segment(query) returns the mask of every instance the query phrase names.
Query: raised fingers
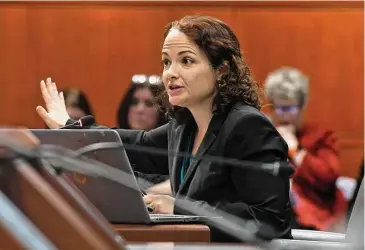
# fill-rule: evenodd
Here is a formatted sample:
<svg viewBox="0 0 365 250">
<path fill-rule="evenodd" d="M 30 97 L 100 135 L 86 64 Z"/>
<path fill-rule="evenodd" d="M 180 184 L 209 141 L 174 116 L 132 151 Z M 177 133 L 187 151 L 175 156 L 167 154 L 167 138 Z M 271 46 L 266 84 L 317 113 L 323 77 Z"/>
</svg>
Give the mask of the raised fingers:
<svg viewBox="0 0 365 250">
<path fill-rule="evenodd" d="M 52 100 L 53 101 L 57 101 L 59 98 L 57 90 L 55 83 L 53 83 L 51 78 L 49 76 L 46 80 L 46 86 L 49 94 Z"/>
<path fill-rule="evenodd" d="M 51 104 L 52 100 L 47 88 L 47 87 L 43 79 L 40 83 L 41 92 L 46 106 L 47 110 L 50 110 L 51 106 Z"/>
<path fill-rule="evenodd" d="M 63 104 L 65 107 L 65 101 L 63 92 L 60 92 L 59 95 L 60 100 L 61 104 Z"/>
<path fill-rule="evenodd" d="M 38 114 L 47 125 L 47 126 L 51 128 L 53 124 L 52 125 L 53 121 L 49 116 L 48 112 L 41 106 L 37 106 L 36 109 L 36 110 Z"/>
</svg>

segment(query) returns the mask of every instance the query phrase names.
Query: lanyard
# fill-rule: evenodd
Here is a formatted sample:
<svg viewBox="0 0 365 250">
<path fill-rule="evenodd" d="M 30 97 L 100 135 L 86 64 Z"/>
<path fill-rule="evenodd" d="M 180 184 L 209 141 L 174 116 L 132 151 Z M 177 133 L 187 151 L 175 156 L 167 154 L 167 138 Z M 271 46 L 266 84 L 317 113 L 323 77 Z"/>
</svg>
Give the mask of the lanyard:
<svg viewBox="0 0 365 250">
<path fill-rule="evenodd" d="M 180 186 L 183 183 L 185 175 L 185 169 L 187 165 L 187 156 L 185 156 L 183 160 L 183 161 L 180 174 Z M 190 154 L 191 148 L 191 137 L 190 135 L 188 139 L 187 152 L 189 152 Z M 189 164 L 188 168 L 190 166 L 193 160 L 192 156 L 189 160 Z"/>
</svg>

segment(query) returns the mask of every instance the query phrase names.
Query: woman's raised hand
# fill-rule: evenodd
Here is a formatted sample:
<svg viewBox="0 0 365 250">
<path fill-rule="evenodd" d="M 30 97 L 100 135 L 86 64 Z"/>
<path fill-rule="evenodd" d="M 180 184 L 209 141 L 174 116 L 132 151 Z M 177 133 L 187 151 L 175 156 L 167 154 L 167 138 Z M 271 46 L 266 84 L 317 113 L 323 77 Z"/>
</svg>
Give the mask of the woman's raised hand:
<svg viewBox="0 0 365 250">
<path fill-rule="evenodd" d="M 44 102 L 45 102 L 46 109 L 41 106 L 36 106 L 36 110 L 39 115 L 44 121 L 49 128 L 54 129 L 60 128 L 66 125 L 67 120 L 70 118 L 67 112 L 64 97 L 62 92 L 58 93 L 56 83 L 52 82 L 52 80 L 49 76 L 44 83 L 43 79 L 40 83 L 40 86 Z"/>
</svg>

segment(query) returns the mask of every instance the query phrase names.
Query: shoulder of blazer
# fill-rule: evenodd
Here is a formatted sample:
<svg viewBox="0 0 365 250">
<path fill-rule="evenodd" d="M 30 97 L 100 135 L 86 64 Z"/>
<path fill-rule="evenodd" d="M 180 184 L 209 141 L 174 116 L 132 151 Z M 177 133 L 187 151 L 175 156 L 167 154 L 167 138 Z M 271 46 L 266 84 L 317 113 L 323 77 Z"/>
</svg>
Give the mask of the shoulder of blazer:
<svg viewBox="0 0 365 250">
<path fill-rule="evenodd" d="M 257 116 L 261 117 L 266 120 L 271 124 L 270 120 L 261 112 L 257 109 L 251 106 L 240 103 L 237 103 L 229 110 L 224 122 L 223 126 L 232 127 L 233 127 L 242 120 L 243 120 L 248 116 Z M 169 121 L 168 130 L 169 136 L 176 131 L 180 127 L 186 125 L 179 123 L 176 119 L 172 119 L 170 120 Z"/>
<path fill-rule="evenodd" d="M 172 135 L 173 138 L 173 134 L 184 124 L 180 124 L 176 119 L 173 118 L 169 120 L 168 124 L 167 133 L 168 131 L 168 136 L 170 139 Z"/>
<path fill-rule="evenodd" d="M 230 124 L 234 126 L 238 123 L 239 123 L 243 120 L 245 120 L 245 118 L 255 116 L 260 117 L 264 120 L 268 122 L 270 124 L 272 124 L 269 118 L 263 113 L 256 108 L 251 106 L 240 103 L 236 103 L 229 112 L 226 120 L 226 124 L 227 122 Z"/>
</svg>

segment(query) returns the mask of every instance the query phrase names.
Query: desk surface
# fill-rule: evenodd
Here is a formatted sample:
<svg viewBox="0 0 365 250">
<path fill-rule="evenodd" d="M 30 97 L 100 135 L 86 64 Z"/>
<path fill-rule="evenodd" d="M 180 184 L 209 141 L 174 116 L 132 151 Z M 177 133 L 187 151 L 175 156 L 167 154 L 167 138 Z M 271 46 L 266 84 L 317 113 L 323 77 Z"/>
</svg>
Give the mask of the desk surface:
<svg viewBox="0 0 365 250">
<path fill-rule="evenodd" d="M 204 243 L 191 245 L 192 244 L 182 245 L 177 245 L 173 243 L 148 243 L 144 244 L 134 244 L 128 245 L 129 249 L 132 250 L 223 250 L 221 249 L 228 250 L 268 250 L 270 249 L 261 248 L 257 246 L 251 246 L 243 244 L 237 244 L 235 245 L 229 244 L 205 245 Z"/>
<path fill-rule="evenodd" d="M 212 244 L 196 243 L 192 244 L 174 243 L 156 243 L 136 244 L 132 244 L 128 245 L 130 250 L 308 250 L 312 249 L 319 250 L 343 250 L 364 249 L 363 246 L 358 246 L 352 245 L 348 243 L 338 242 L 312 241 L 297 240 L 280 239 L 262 244 L 240 244 L 236 243 L 226 244 Z"/>
<path fill-rule="evenodd" d="M 202 225 L 195 225 L 191 224 L 187 225 L 176 224 L 172 225 L 139 225 L 121 224 L 113 225 L 114 229 L 128 242 L 193 242 L 206 243 L 210 242 L 210 230 L 208 226 Z"/>
</svg>

